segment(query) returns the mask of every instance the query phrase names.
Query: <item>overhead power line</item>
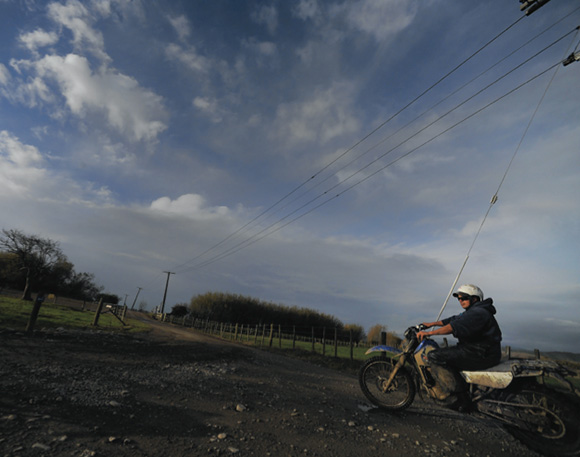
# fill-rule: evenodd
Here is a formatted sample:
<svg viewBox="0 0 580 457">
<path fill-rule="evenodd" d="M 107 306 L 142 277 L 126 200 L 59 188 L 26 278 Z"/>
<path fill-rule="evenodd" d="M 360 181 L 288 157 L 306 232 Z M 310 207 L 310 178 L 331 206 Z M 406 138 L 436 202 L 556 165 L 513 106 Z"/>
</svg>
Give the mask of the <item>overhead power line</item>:
<svg viewBox="0 0 580 457">
<path fill-rule="evenodd" d="M 419 146 L 406 153 L 362 179 L 347 187 L 328 199 L 304 212 L 299 213 L 320 199 L 332 192 L 347 181 L 376 163 L 391 152 L 430 127 L 440 120 L 525 64 L 568 35 L 562 37 L 502 76 L 446 113 L 424 127 L 396 146 L 320 194 L 253 235 L 222 252 L 187 268 L 182 268 L 206 255 L 241 233 L 299 190 L 382 128 L 393 119 L 416 102 L 459 68 L 521 20 L 520 18 L 453 69 L 372 131 L 361 139 L 298 186 L 288 193 L 249 222 L 225 238 L 202 253 L 175 268 L 181 272 L 189 271 L 203 267 L 233 254 L 272 234 L 321 207 L 385 169 L 459 125 L 493 104 L 549 71 L 553 66 L 531 78 L 479 110 L 423 143 Z M 340 169 L 341 170 L 378 146 L 395 134 L 391 134 L 351 161 Z M 332 175 L 311 189 L 303 193 L 283 207 L 284 208 L 328 180 Z M 489 68 L 486 72 L 522 48 L 524 44 Z M 468 82 L 432 107 L 433 108 L 469 84 Z M 405 126 L 406 127 L 426 113 L 426 111 Z M 471 82 L 479 77 L 482 73 L 470 81 Z M 553 26 L 541 32 L 537 37 Z"/>
<path fill-rule="evenodd" d="M 239 242 L 226 250 L 198 263 L 190 267 L 184 268 L 179 272 L 184 272 L 203 267 L 230 255 L 279 230 L 279 229 L 288 225 L 285 221 L 335 190 L 354 177 L 367 169 L 395 150 L 399 148 L 443 119 L 514 72 L 533 60 L 541 54 L 555 45 L 577 30 L 574 29 L 557 39 L 520 63 L 481 89 L 429 123 L 361 168 L 353 172 L 347 177 L 323 192 L 319 194 L 273 223 L 267 226 L 248 238 Z M 338 193 L 336 197 L 351 189 L 376 174 L 376 171 L 353 186 L 348 186 L 345 190 Z M 291 219 L 292 222 L 300 218 L 323 205 L 319 205 L 297 218 Z M 405 154 L 389 164 L 389 166 L 407 156 L 409 154 Z M 372 147 L 372 149 L 383 143 L 384 139 Z M 274 228 L 277 224 L 285 223 L 279 228 Z"/>
<path fill-rule="evenodd" d="M 530 15 L 549 2 L 551 0 L 520 0 L 521 5 L 520 8 L 523 12 L 525 9 L 525 13 L 528 17 Z"/>
<path fill-rule="evenodd" d="M 204 267 L 210 264 L 236 253 L 241 250 L 254 244 L 264 238 L 269 236 L 336 199 L 354 188 L 370 179 L 386 169 L 430 143 L 495 104 L 548 72 L 555 67 L 560 65 L 561 60 L 539 73 L 469 115 L 417 146 L 344 189 L 315 206 L 291 219 L 283 224 L 277 227 L 276 226 L 289 217 L 293 215 L 315 201 L 329 193 L 329 190 L 319 195 L 304 205 L 273 224 L 267 227 L 248 239 L 239 243 L 226 251 L 211 258 L 195 266 L 182 270 L 184 272 Z"/>
<path fill-rule="evenodd" d="M 555 65 L 556 70 L 555 70 L 547 85 L 547 86 L 539 100 L 537 105 L 528 123 L 525 128 L 518 144 L 510 160 L 495 192 L 491 199 L 487 210 L 483 218 L 465 257 L 464 261 L 437 316 L 436 321 L 439 320 L 463 271 L 471 253 L 487 219 L 490 213 L 492 208 L 498 200 L 498 195 L 505 181 L 511 167 L 532 124 L 543 101 L 557 74 L 559 69 L 559 65 Z M 569 58 L 563 61 L 563 65 L 566 66 L 566 62 Z M 576 27 L 576 31 L 580 30 L 580 27 Z"/>
<path fill-rule="evenodd" d="M 361 144 L 381 129 L 431 91 L 459 69 L 493 43 L 523 19 L 522 16 L 503 30 L 461 62 L 430 86 L 376 127 L 312 175 L 248 222 L 217 243 L 207 249 L 193 258 L 173 268 L 179 269 L 211 252 L 225 243 L 250 226 L 306 185 L 338 161 L 351 152 Z"/>
</svg>

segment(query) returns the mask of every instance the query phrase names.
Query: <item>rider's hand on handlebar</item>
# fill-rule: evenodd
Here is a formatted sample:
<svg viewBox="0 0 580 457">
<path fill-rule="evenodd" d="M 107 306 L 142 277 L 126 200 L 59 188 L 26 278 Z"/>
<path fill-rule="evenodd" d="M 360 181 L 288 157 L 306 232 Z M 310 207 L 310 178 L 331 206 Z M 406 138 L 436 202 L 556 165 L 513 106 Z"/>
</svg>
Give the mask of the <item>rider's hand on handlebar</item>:
<svg viewBox="0 0 580 457">
<path fill-rule="evenodd" d="M 429 337 L 429 335 L 428 333 L 424 331 L 421 331 L 416 334 L 419 342 L 422 342 L 424 338 Z"/>
</svg>

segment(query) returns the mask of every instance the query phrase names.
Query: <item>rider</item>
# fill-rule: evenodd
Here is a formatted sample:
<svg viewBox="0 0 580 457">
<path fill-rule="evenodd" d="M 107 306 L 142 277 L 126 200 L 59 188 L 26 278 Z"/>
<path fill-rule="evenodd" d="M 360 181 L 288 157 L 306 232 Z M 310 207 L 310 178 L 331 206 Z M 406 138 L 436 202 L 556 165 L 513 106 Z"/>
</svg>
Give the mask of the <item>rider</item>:
<svg viewBox="0 0 580 457">
<path fill-rule="evenodd" d="M 495 317 L 496 311 L 491 298 L 484 299 L 483 291 L 478 286 L 467 284 L 459 287 L 453 296 L 457 298 L 465 312 L 439 321 L 423 324 L 426 328 L 436 327 L 440 328 L 429 332 L 421 331 L 416 334 L 420 342 L 427 336 L 453 334 L 458 340 L 458 344 L 454 346 L 432 350 L 428 355 L 428 360 L 433 364 L 453 370 L 479 370 L 489 368 L 499 363 L 501 356 L 501 346 L 502 334 Z"/>
</svg>

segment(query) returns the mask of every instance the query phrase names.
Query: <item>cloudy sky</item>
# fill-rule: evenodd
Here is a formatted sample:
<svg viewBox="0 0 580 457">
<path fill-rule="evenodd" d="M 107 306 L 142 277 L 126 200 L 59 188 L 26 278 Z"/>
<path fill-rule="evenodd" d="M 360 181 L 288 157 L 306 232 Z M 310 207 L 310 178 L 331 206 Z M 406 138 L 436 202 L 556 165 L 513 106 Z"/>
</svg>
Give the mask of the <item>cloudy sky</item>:
<svg viewBox="0 0 580 457">
<path fill-rule="evenodd" d="M 78 271 L 94 272 L 97 283 L 132 303 L 139 286 L 149 309 L 161 304 L 167 274 L 171 272 L 166 308 L 209 290 L 236 293 L 286 305 L 312 308 L 367 328 L 379 322 L 400 334 L 408 325 L 435 319 L 467 255 L 471 254 L 458 282 L 478 284 L 496 303 L 505 343 L 517 347 L 575 351 L 580 332 L 580 150 L 580 61 L 563 67 L 562 60 L 579 48 L 580 5 L 574 0 L 555 0 L 527 17 L 516 0 L 469 2 L 461 0 L 258 1 L 120 0 L 66 1 L 0 0 L 0 226 L 56 240 Z M 470 247 L 498 188 L 498 196 L 471 251 Z M 443 316 L 461 311 L 456 300 L 450 300 Z"/>
</svg>

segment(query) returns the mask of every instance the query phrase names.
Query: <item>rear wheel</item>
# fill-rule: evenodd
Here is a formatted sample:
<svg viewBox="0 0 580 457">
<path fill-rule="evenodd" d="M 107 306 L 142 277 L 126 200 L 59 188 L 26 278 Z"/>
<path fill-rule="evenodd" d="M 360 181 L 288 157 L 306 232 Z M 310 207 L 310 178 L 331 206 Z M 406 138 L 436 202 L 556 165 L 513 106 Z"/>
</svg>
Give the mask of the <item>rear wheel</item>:
<svg viewBox="0 0 580 457">
<path fill-rule="evenodd" d="M 381 408 L 393 411 L 397 411 L 407 408 L 413 402 L 416 391 L 412 377 L 408 371 L 401 367 L 390 385 L 385 389 L 387 382 L 393 371 L 394 366 L 391 360 L 380 357 L 373 357 L 366 362 L 361 368 L 359 372 L 359 383 L 362 390 L 365 395 L 372 403 Z"/>
<path fill-rule="evenodd" d="M 565 457 L 580 456 L 580 408 L 577 400 L 562 393 L 553 391 L 538 385 L 532 385 L 510 393 L 504 393 L 502 400 L 517 405 L 509 409 L 514 415 L 514 419 L 521 424 L 517 427 L 509 425 L 505 427 L 513 436 L 530 448 L 547 456 L 556 456 Z"/>
</svg>

